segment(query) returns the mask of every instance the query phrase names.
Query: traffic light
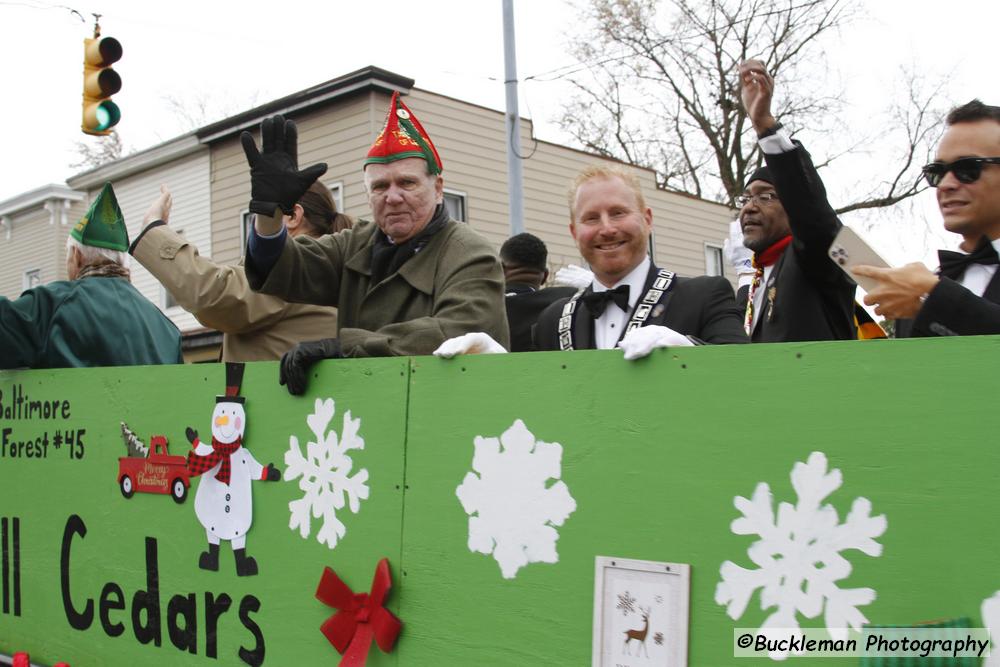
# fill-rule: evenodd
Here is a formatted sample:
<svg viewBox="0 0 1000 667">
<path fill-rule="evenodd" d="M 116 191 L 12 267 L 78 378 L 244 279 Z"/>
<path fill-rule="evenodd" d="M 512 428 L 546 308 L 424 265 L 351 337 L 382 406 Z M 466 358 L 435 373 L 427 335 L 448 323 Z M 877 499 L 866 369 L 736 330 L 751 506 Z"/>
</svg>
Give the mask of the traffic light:
<svg viewBox="0 0 1000 667">
<path fill-rule="evenodd" d="M 84 38 L 84 76 L 82 132 L 92 135 L 107 135 L 111 133 L 111 128 L 119 122 L 121 115 L 119 107 L 109 98 L 121 89 L 121 77 L 110 66 L 122 57 L 122 47 L 119 41 L 111 37 L 101 37 L 97 32 L 94 38 Z"/>
</svg>

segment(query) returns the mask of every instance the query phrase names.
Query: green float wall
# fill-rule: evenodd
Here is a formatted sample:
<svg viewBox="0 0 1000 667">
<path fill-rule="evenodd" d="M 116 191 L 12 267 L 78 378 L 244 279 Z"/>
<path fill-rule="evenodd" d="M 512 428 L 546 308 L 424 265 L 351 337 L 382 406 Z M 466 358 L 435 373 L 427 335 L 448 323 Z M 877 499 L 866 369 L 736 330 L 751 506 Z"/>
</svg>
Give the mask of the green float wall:
<svg viewBox="0 0 1000 667">
<path fill-rule="evenodd" d="M 19 520 L 20 615 L 9 604 L 0 615 L 0 653 L 27 650 L 39 664 L 67 661 L 72 666 L 241 664 L 237 651 L 255 646 L 255 636 L 237 612 L 243 599 L 257 598 L 260 608 L 248 615 L 264 638 L 267 666 L 336 664 L 338 657 L 317 627 L 334 612 L 313 598 L 323 567 L 330 566 L 357 592 L 368 591 L 377 559 L 389 558 L 394 586 L 387 605 L 405 624 L 394 653 L 371 648 L 369 665 L 587 665 L 591 659 L 595 555 L 691 564 L 689 665 L 751 664 L 733 657 L 733 627 L 758 627 L 769 614 L 755 593 L 743 617 L 734 622 L 713 599 L 723 561 L 753 568 L 746 551 L 756 537 L 732 533 L 734 496 L 750 497 L 759 482 L 768 482 L 776 503 L 797 500 L 788 477 L 793 465 L 820 450 L 843 475 L 843 484 L 827 498 L 843 522 L 855 497 L 865 497 L 888 522 L 879 558 L 845 550 L 854 570 L 840 588 L 875 588 L 878 599 L 860 609 L 873 624 L 901 624 L 966 615 L 978 626 L 980 603 L 1000 588 L 1000 450 L 995 432 L 998 338 L 689 348 L 656 352 L 651 358 L 628 364 L 614 351 L 466 357 L 448 361 L 427 357 L 322 363 L 305 398 L 290 397 L 276 382 L 276 363 L 249 364 L 243 384 L 247 415 L 246 445 L 259 461 L 282 467 L 292 434 L 304 445 L 313 438 L 305 422 L 317 398 L 334 398 L 338 434 L 345 410 L 360 420 L 365 449 L 351 452 L 355 470 L 366 468 L 370 495 L 357 512 L 337 511 L 348 532 L 333 550 L 315 540 L 319 519 L 306 539 L 289 529 L 288 502 L 302 496 L 296 480 L 253 485 L 254 520 L 246 546 L 261 568 L 257 577 L 236 577 L 230 547 L 222 542 L 219 573 L 197 568 L 206 537 L 193 512 L 194 480 L 187 502 L 177 505 L 168 496 L 138 493 L 123 499 L 116 482 L 117 458 L 125 454 L 119 421 L 143 436 L 165 434 L 174 454 L 186 454 L 185 426 L 208 436 L 213 405 L 225 382 L 223 365 L 0 373 L 3 409 L 17 388 L 34 400 L 69 400 L 70 419 L 0 419 L 10 441 L 58 431 L 85 429 L 83 457 L 50 447 L 46 458 L 0 457 L 0 518 Z M 578 506 L 558 532 L 558 564 L 532 563 L 505 580 L 495 559 L 468 550 L 468 518 L 454 492 L 471 468 L 475 437 L 498 437 L 519 418 L 538 440 L 562 444 L 562 478 Z M 126 630 L 115 638 L 103 631 L 97 608 L 89 629 L 72 629 L 62 603 L 60 559 L 64 530 L 71 515 L 80 516 L 88 533 L 72 539 L 68 571 L 72 600 L 79 609 L 112 581 L 125 592 L 126 609 L 111 614 Z M 147 588 L 146 547 L 150 537 L 157 543 L 162 645 L 140 644 L 133 633 L 129 607 L 133 592 Z M 198 641 L 194 655 L 174 648 L 166 627 L 169 597 L 194 593 Z M 205 594 L 230 596 L 233 606 L 218 619 L 215 659 L 206 656 Z M 822 626 L 822 618 L 800 618 L 802 626 Z M 816 660 L 820 664 L 857 664 L 855 660 Z"/>
</svg>

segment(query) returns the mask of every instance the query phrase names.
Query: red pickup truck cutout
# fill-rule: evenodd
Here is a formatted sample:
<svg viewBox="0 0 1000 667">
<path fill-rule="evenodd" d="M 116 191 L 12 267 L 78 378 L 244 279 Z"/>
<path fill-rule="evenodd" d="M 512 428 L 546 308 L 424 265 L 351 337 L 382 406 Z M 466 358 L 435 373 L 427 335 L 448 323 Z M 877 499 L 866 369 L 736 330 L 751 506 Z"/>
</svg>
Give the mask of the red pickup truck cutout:
<svg viewBox="0 0 1000 667">
<path fill-rule="evenodd" d="M 160 435 L 155 435 L 150 438 L 150 451 L 146 457 L 133 456 L 119 457 L 118 481 L 122 495 L 126 498 L 131 498 L 136 491 L 146 493 L 170 494 L 177 503 L 184 503 L 190 486 L 186 457 L 168 454 L 167 437 Z"/>
</svg>

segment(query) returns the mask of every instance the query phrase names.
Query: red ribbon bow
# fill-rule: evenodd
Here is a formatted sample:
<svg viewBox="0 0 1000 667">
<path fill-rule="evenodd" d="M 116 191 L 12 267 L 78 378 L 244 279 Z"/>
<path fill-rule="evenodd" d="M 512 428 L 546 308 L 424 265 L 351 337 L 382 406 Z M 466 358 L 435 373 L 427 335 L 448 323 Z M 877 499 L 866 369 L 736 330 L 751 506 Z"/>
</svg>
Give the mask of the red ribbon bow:
<svg viewBox="0 0 1000 667">
<path fill-rule="evenodd" d="M 316 592 L 317 599 L 338 611 L 323 623 L 321 631 L 342 656 L 339 667 L 363 667 L 366 663 L 372 637 L 383 652 L 391 651 L 403 625 L 396 616 L 382 606 L 391 586 L 391 576 L 387 559 L 382 558 L 377 565 L 370 593 L 355 594 L 338 576 L 331 568 L 325 567 Z"/>
</svg>

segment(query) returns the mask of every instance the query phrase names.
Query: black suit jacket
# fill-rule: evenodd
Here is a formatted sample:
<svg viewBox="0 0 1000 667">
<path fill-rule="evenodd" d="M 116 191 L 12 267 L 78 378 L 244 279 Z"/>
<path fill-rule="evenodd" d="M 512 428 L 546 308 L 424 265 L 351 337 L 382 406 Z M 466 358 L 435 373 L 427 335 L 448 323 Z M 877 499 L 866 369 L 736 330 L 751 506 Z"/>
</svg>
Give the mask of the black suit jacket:
<svg viewBox="0 0 1000 667">
<path fill-rule="evenodd" d="M 644 325 L 661 325 L 708 343 L 719 344 L 748 342 L 742 326 L 742 314 L 736 305 L 731 285 L 724 277 L 701 276 L 694 278 L 675 278 L 671 289 L 661 302 L 663 309 L 654 308 Z M 535 343 L 538 350 L 559 350 L 558 324 L 564 304 L 570 299 L 564 298 L 553 303 L 540 315 L 535 332 Z M 578 300 L 572 323 L 576 349 L 594 349 L 594 319 L 585 303 Z M 649 289 L 657 275 L 658 269 L 652 266 L 645 282 L 644 291 Z M 587 287 L 584 294 L 592 292 L 592 287 Z"/>
<path fill-rule="evenodd" d="M 948 278 L 941 277 L 939 283 L 929 294 L 917 316 L 912 320 L 897 320 L 895 338 L 924 337 L 939 335 L 981 335 L 1000 334 L 1000 269 L 994 275 L 982 296 L 977 296 L 957 282 Z"/>
<path fill-rule="evenodd" d="M 795 150 L 779 154 L 764 154 L 775 181 L 774 186 L 790 224 L 793 240 L 774 266 L 766 283 L 757 288 L 765 292 L 758 321 L 751 337 L 752 342 L 773 342 L 856 339 L 854 316 L 855 283 L 828 257 L 828 250 L 842 226 L 827 199 L 825 189 L 807 151 L 797 141 Z M 744 286 L 737 295 L 737 302 L 745 312 L 750 287 Z"/>
<path fill-rule="evenodd" d="M 535 351 L 532 336 L 532 330 L 542 312 L 554 301 L 572 296 L 577 290 L 571 287 L 551 287 L 537 290 L 529 285 L 517 283 L 508 283 L 506 287 L 507 292 L 505 299 L 507 315 L 510 330 L 511 352 Z"/>
</svg>

